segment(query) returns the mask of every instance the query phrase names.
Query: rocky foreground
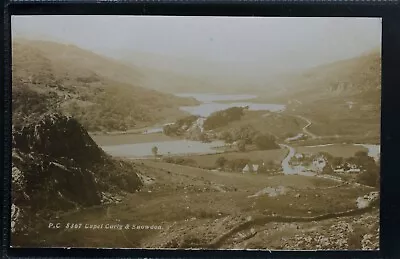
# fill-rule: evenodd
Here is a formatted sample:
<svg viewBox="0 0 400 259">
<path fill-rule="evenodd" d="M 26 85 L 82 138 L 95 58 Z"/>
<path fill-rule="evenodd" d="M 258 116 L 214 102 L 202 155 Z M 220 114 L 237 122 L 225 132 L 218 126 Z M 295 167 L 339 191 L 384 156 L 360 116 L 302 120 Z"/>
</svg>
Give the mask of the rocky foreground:
<svg viewBox="0 0 400 259">
<path fill-rule="evenodd" d="M 59 213 L 97 205 L 110 201 L 119 193 L 124 192 L 133 193 L 141 187 L 142 183 L 137 174 L 138 170 L 133 164 L 113 159 L 103 152 L 91 138 L 83 127 L 73 118 L 58 114 L 47 114 L 42 116 L 35 122 L 19 127 L 13 127 L 12 134 L 12 231 L 16 234 L 28 231 L 40 222 L 45 222 L 47 218 Z"/>
</svg>

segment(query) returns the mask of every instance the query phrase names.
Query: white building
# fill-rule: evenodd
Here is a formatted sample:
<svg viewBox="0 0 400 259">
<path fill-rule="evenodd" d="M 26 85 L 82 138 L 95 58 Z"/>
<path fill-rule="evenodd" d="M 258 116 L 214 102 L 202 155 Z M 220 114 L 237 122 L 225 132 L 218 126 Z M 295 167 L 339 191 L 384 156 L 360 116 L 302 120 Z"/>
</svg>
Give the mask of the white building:
<svg viewBox="0 0 400 259">
<path fill-rule="evenodd" d="M 248 164 L 242 169 L 242 173 L 257 172 L 259 167 L 259 165 L 253 164 Z"/>
<path fill-rule="evenodd" d="M 295 158 L 300 159 L 304 158 L 303 157 L 303 154 L 299 153 L 296 153 Z"/>
</svg>

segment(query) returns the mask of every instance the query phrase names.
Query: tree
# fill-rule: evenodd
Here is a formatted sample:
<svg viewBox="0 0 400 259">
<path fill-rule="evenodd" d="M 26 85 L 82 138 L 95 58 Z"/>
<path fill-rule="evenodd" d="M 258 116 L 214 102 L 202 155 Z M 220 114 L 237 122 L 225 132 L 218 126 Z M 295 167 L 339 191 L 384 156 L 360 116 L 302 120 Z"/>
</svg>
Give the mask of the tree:
<svg viewBox="0 0 400 259">
<path fill-rule="evenodd" d="M 246 144 L 252 144 L 255 136 L 260 133 L 251 125 L 250 124 L 246 125 L 245 125 L 234 131 L 234 139 L 237 140 L 244 140 Z"/>
<path fill-rule="evenodd" d="M 221 139 L 225 141 L 225 142 L 229 144 L 233 142 L 233 138 L 232 134 L 228 131 L 225 131 L 221 133 Z"/>
<path fill-rule="evenodd" d="M 377 167 L 376 170 L 368 170 L 359 174 L 357 177 L 357 182 L 361 183 L 362 184 L 375 187 L 379 187 L 380 183 L 380 179 L 379 170 Z"/>
<path fill-rule="evenodd" d="M 155 158 L 157 157 L 158 153 L 158 147 L 157 146 L 153 146 L 151 151 L 152 151 L 153 154 Z"/>
<path fill-rule="evenodd" d="M 241 152 L 245 152 L 246 150 L 246 141 L 244 140 L 239 140 L 237 143 L 238 150 Z"/>
<path fill-rule="evenodd" d="M 343 165 L 345 161 L 343 157 L 334 157 L 332 161 L 332 166 L 335 167 L 341 166 Z"/>
<path fill-rule="evenodd" d="M 200 132 L 202 133 L 199 133 L 199 140 L 202 142 L 206 143 L 210 142 L 209 138 L 208 138 L 207 134 L 203 133 L 205 132 Z"/>
<path fill-rule="evenodd" d="M 233 171 L 242 171 L 242 170 L 246 165 L 246 164 L 250 163 L 250 160 L 248 159 L 240 158 L 238 159 L 232 160 L 231 166 Z"/>
<path fill-rule="evenodd" d="M 227 159 L 225 157 L 221 156 L 222 157 L 218 157 L 218 159 L 216 161 L 216 166 L 219 168 L 223 168 L 225 165 L 227 161 Z"/>
<path fill-rule="evenodd" d="M 328 162 L 333 160 L 333 157 L 330 153 L 322 151 L 323 152 L 319 152 L 318 155 L 324 157 L 327 161 L 328 159 Z"/>
<path fill-rule="evenodd" d="M 163 133 L 167 136 L 171 136 L 173 133 L 172 127 L 169 125 L 167 125 L 163 127 Z"/>
<path fill-rule="evenodd" d="M 279 147 L 275 142 L 275 138 L 274 137 L 270 135 L 262 134 L 263 135 L 258 135 L 254 138 L 253 142 L 257 147 L 258 149 L 263 150 L 271 149 L 275 149 Z"/>
</svg>

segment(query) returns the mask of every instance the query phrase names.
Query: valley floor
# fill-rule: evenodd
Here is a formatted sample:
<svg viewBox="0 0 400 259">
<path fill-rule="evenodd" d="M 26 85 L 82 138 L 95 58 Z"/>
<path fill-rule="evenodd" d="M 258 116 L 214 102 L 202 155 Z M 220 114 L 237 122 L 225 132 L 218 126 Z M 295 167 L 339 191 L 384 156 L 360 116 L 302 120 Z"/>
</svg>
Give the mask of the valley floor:
<svg viewBox="0 0 400 259">
<path fill-rule="evenodd" d="M 51 222 L 61 224 L 61 229 L 53 229 L 48 227 L 49 222 L 38 223 L 38 228 L 27 235 L 13 236 L 12 243 L 16 246 L 104 247 L 147 248 L 201 248 L 218 249 L 222 248 L 251 249 L 376 249 L 379 226 L 379 213 L 376 207 L 357 211 L 356 198 L 375 190 L 362 186 L 347 185 L 326 179 L 296 175 L 280 175 L 272 176 L 212 171 L 196 168 L 165 163 L 154 160 L 138 161 L 143 173 L 142 178 L 145 185 L 139 192 L 121 197 L 121 202 L 87 209 L 54 218 Z M 101 225 L 146 226 L 150 229 L 85 229 L 85 225 Z M 80 229 L 64 229 L 67 223 L 83 224 Z M 355 210 L 348 215 L 339 215 L 335 213 Z M 320 214 L 326 217 L 319 218 Z"/>
</svg>

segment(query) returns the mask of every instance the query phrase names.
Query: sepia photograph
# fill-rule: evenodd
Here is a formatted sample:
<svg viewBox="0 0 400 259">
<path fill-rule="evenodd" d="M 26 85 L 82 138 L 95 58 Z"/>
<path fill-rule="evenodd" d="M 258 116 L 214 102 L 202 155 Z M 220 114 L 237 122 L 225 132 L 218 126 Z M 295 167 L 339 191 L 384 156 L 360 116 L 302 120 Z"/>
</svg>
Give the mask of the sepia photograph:
<svg viewBox="0 0 400 259">
<path fill-rule="evenodd" d="M 12 125 L 11 248 L 119 248 L 142 249 L 274 250 L 379 250 L 380 234 L 381 49 L 382 19 L 346 17 L 236 17 L 190 16 L 14 15 L 11 19 L 12 41 Z"/>
</svg>

